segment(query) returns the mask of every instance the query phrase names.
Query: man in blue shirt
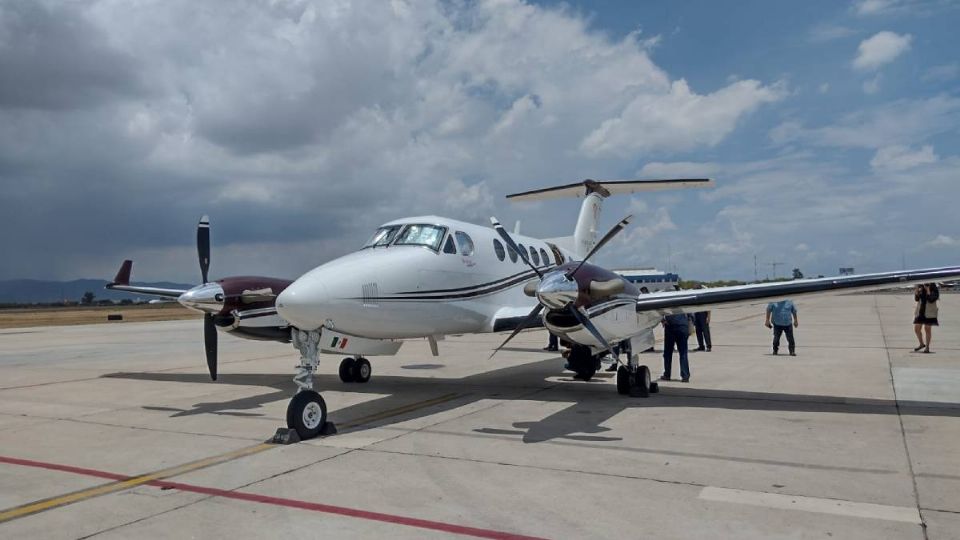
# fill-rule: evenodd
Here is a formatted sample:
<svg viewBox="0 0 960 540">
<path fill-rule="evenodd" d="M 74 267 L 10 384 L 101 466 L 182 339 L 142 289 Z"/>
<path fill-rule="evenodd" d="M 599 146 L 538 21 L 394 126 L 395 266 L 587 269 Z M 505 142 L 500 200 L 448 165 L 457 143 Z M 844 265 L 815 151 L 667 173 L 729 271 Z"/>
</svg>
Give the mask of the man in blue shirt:
<svg viewBox="0 0 960 540">
<path fill-rule="evenodd" d="M 682 314 L 667 315 L 661 319 L 664 327 L 664 371 L 661 380 L 671 380 L 672 357 L 674 346 L 678 349 L 679 357 L 681 381 L 685 383 L 689 381 L 690 375 L 688 360 L 688 344 L 690 321 L 690 315 Z"/>
<path fill-rule="evenodd" d="M 790 356 L 795 356 L 795 344 L 793 332 L 793 328 L 798 327 L 799 323 L 797 311 L 791 300 L 784 300 L 783 301 L 770 303 L 767 307 L 765 325 L 768 328 L 773 328 L 773 354 L 777 356 L 778 352 L 781 334 L 786 333 Z"/>
</svg>

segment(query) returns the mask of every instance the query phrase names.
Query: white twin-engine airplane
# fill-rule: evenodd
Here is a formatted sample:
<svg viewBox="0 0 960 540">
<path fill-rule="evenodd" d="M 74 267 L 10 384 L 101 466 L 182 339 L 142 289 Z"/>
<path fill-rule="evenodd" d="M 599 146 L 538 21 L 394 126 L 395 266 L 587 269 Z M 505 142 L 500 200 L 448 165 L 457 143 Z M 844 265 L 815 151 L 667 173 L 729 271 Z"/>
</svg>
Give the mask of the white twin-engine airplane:
<svg viewBox="0 0 960 540">
<path fill-rule="evenodd" d="M 216 328 L 250 338 L 292 341 L 301 356 L 295 381 L 299 389 L 287 408 L 287 423 L 303 440 L 318 435 L 326 424 L 326 403 L 311 383 L 322 353 L 345 355 L 338 371 L 343 382 L 368 382 L 372 371 L 366 356 L 395 355 L 405 339 L 427 337 L 434 355 L 438 354 L 437 341 L 445 335 L 513 331 L 498 350 L 523 329 L 541 325 L 573 345 L 568 363 L 579 378 L 590 379 L 597 369 L 598 357 L 619 341 L 632 340 L 634 352 L 646 348 L 662 315 L 765 302 L 773 299 L 865 290 L 960 278 L 960 266 L 708 289 L 641 294 L 636 286 L 611 271 L 585 262 L 628 224 L 630 217 L 622 220 L 597 242 L 597 227 L 602 201 L 611 195 L 667 189 L 712 186 L 710 179 L 587 181 L 511 195 L 509 200 L 530 201 L 566 197 L 585 198 L 572 237 L 542 240 L 508 232 L 492 217 L 493 228 L 435 216 L 407 218 L 383 224 L 361 250 L 326 263 L 291 282 L 260 277 L 232 278 L 206 283 L 210 237 L 197 241 L 205 283 L 187 291 L 162 291 L 205 315 L 205 337 Z M 635 353 L 617 371 L 617 388 L 619 393 L 645 397 L 657 387 Z M 160 294 L 129 284 L 129 266 L 128 262 L 109 287 L 148 294 Z M 213 376 L 216 372 L 216 340 L 207 336 L 207 360 Z"/>
</svg>

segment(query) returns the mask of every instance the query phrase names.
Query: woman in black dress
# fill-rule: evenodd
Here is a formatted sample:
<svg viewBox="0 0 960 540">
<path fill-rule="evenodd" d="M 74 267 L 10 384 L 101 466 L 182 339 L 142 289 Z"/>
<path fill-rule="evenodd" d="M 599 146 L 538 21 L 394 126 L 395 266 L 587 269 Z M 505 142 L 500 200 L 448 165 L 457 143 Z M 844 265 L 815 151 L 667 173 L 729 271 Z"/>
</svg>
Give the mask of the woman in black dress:
<svg viewBox="0 0 960 540">
<path fill-rule="evenodd" d="M 938 326 L 938 308 L 939 290 L 935 282 L 923 285 L 918 285 L 915 290 L 915 299 L 916 303 L 914 323 L 915 332 L 920 345 L 913 350 L 918 353 L 922 349 L 924 353 L 930 353 L 930 346 L 932 326 Z M 921 328 L 925 329 L 926 342 L 925 343 L 921 333 Z"/>
</svg>

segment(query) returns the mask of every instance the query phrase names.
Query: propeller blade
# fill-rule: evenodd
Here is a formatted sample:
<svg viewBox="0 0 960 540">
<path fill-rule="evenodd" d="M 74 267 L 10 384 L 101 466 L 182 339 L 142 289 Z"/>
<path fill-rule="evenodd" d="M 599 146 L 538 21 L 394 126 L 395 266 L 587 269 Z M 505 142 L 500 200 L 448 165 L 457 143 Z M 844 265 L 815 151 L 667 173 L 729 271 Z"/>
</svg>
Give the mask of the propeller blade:
<svg viewBox="0 0 960 540">
<path fill-rule="evenodd" d="M 632 215 L 628 215 L 607 232 L 606 234 L 593 248 L 584 258 L 576 268 L 567 275 L 568 279 L 573 277 L 583 264 L 600 249 L 621 231 L 629 223 L 633 216 Z"/>
<path fill-rule="evenodd" d="M 523 330 L 533 322 L 543 309 L 543 305 L 538 303 L 528 315 L 503 343 L 494 350 L 488 358 L 488 360 L 490 359 L 513 339 L 517 334 Z"/>
<path fill-rule="evenodd" d="M 217 379 L 217 332 L 214 317 L 214 315 L 208 313 L 204 315 L 204 341 L 205 345 L 206 359 L 210 375 L 213 381 Z"/>
<path fill-rule="evenodd" d="M 499 235 L 509 247 L 519 254 L 520 258 L 542 279 L 543 275 L 537 267 L 532 264 L 524 250 L 520 249 L 497 219 L 496 217 L 491 217 L 490 219 L 493 226 Z"/>
<path fill-rule="evenodd" d="M 210 239 L 209 220 L 208 216 L 204 215 L 199 222 L 197 232 L 197 245 L 199 260 L 202 276 L 203 283 L 208 283 L 208 273 L 210 262 Z"/>
<path fill-rule="evenodd" d="M 585 315 L 571 303 L 568 307 L 574 316 L 593 336 L 597 341 L 601 343 L 606 350 L 612 355 L 613 351 L 612 347 L 600 333 L 586 315 Z"/>
</svg>

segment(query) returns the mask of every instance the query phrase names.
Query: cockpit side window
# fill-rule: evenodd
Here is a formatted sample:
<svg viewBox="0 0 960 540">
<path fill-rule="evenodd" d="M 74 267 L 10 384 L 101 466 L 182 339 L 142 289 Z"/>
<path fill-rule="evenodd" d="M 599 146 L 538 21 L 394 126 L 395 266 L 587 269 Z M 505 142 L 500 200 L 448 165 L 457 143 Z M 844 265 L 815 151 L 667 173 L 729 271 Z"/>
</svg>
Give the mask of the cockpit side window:
<svg viewBox="0 0 960 540">
<path fill-rule="evenodd" d="M 411 224 L 404 227 L 395 240 L 394 245 L 415 245 L 424 246 L 438 252 L 442 240 L 446 231 L 446 227 L 424 224 Z"/>
<path fill-rule="evenodd" d="M 449 235 L 446 240 L 444 247 L 443 252 L 449 254 L 456 254 L 457 252 L 455 244 L 454 245 L 453 235 Z"/>
<path fill-rule="evenodd" d="M 469 256 L 473 254 L 475 249 L 474 244 L 470 236 L 465 233 L 460 231 L 456 231 L 455 236 L 460 249 L 461 254 L 465 256 Z"/>
<path fill-rule="evenodd" d="M 367 242 L 364 246 L 364 248 L 373 247 L 384 247 L 390 244 L 396 236 L 401 227 L 400 225 L 392 225 L 378 228 L 377 230 Z"/>
</svg>

